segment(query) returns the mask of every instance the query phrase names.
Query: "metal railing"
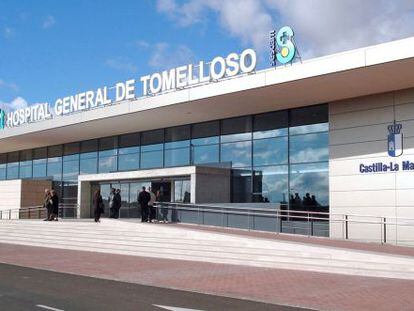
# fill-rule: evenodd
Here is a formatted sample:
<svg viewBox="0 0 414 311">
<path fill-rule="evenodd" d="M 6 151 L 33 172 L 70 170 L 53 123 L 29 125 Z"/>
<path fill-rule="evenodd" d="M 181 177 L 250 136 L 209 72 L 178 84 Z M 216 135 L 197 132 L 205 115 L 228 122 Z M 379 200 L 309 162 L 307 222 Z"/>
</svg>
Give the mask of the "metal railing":
<svg viewBox="0 0 414 311">
<path fill-rule="evenodd" d="M 30 207 L 26 207 L 9 209 L 5 210 L 0 210 L 0 220 L 25 219 L 47 219 L 47 210 L 42 206 L 32 206 Z M 61 203 L 63 204 L 59 204 L 59 209 L 58 218 L 77 218 L 78 205 L 74 204 L 65 204 Z"/>
<path fill-rule="evenodd" d="M 252 230 L 299 234 L 310 236 L 321 236 L 338 238 L 346 240 L 355 240 L 410 245 L 414 246 L 414 218 L 388 217 L 383 217 L 371 215 L 343 214 L 321 212 L 289 210 L 284 206 L 277 208 L 256 208 L 207 204 L 203 205 L 198 204 L 168 203 L 156 202 L 157 220 L 165 218 L 170 222 L 177 222 Z"/>
<path fill-rule="evenodd" d="M 241 206 L 227 205 L 171 203 L 156 202 L 156 217 L 158 221 L 166 220 L 173 223 L 184 223 L 251 230 L 298 234 L 310 236 L 322 236 L 347 240 L 370 241 L 380 243 L 390 243 L 414 246 L 414 218 L 383 217 L 372 215 L 342 214 L 322 212 L 290 210 L 285 206 L 281 205 L 277 208 L 258 208 L 245 205 Z M 47 215 L 46 209 L 40 206 L 34 206 L 0 211 L 0 220 L 15 219 L 45 219 Z M 59 218 L 77 218 L 79 208 L 78 204 L 60 204 L 59 211 Z M 133 218 L 140 217 L 139 208 L 134 208 L 137 210 Z M 105 216 L 109 215 L 108 207 Z"/>
</svg>

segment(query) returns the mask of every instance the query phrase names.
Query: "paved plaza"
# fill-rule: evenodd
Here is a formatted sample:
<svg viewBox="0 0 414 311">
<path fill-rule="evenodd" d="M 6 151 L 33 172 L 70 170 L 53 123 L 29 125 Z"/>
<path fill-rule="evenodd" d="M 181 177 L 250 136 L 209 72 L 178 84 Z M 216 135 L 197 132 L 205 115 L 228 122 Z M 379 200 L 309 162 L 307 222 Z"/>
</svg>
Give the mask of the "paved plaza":
<svg viewBox="0 0 414 311">
<path fill-rule="evenodd" d="M 219 296 L 278 305 L 324 310 L 410 310 L 414 304 L 414 281 L 408 277 L 378 277 L 355 275 L 340 273 L 328 273 L 296 269 L 259 267 L 247 264 L 213 263 L 201 260 L 178 259 L 147 257 L 144 252 L 139 255 L 125 255 L 113 253 L 54 248 L 53 243 L 47 242 L 42 247 L 28 245 L 0 244 L 0 262 L 13 265 L 129 283 Z M 293 244 L 299 247 L 312 247 L 342 251 L 364 253 L 367 258 L 378 256 L 386 256 L 397 259 L 414 260 L 414 249 L 394 246 L 348 242 L 254 232 L 185 226 L 146 225 L 147 230 L 181 230 L 188 235 L 196 236 L 201 233 L 216 234 L 229 241 L 238 237 L 253 241 L 274 242 Z M 64 222 L 57 224 L 53 222 L 53 227 L 64 226 Z M 110 221 L 100 227 L 114 226 Z M 84 222 L 83 226 L 100 226 Z M 406 275 L 411 275 L 408 266 Z M 208 310 L 220 310 L 219 307 Z"/>
</svg>

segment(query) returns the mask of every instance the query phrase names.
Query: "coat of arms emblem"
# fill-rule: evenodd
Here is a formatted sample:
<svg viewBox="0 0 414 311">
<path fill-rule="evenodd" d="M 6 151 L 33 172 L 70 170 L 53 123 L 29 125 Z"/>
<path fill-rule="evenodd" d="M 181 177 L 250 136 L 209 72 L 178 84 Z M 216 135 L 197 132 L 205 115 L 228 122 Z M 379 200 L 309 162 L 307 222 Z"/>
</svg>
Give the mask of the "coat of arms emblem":
<svg viewBox="0 0 414 311">
<path fill-rule="evenodd" d="M 394 122 L 394 124 L 388 126 L 388 132 L 389 130 L 388 139 L 388 152 L 389 156 L 393 157 L 397 157 L 403 154 L 403 135 L 401 131 L 402 127 L 402 124 L 398 124 Z"/>
</svg>

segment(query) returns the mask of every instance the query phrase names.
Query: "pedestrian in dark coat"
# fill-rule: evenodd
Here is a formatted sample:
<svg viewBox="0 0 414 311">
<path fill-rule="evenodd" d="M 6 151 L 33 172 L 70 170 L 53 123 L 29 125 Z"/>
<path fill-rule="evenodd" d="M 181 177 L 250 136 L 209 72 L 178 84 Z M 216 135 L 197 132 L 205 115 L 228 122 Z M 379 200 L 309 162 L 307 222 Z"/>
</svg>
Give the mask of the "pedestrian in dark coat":
<svg viewBox="0 0 414 311">
<path fill-rule="evenodd" d="M 93 199 L 93 203 L 95 220 L 96 223 L 100 222 L 100 218 L 102 213 L 104 213 L 104 205 L 100 190 L 101 189 L 99 189 L 95 191 Z"/>
<path fill-rule="evenodd" d="M 120 192 L 121 192 L 120 189 L 117 189 L 115 192 L 115 203 L 114 214 L 114 218 L 117 219 L 119 218 L 119 215 L 122 204 L 122 200 Z"/>
<path fill-rule="evenodd" d="M 56 221 L 58 220 L 59 206 L 59 199 L 55 190 L 51 190 L 51 199 L 52 211 L 49 220 L 51 221 L 55 220 Z"/>
<path fill-rule="evenodd" d="M 144 186 L 138 196 L 138 203 L 139 203 L 141 207 L 142 219 L 141 221 L 143 222 L 147 222 L 148 221 L 149 213 L 149 208 L 148 204 L 151 199 L 151 198 L 150 194 L 146 191 L 146 187 Z"/>
</svg>

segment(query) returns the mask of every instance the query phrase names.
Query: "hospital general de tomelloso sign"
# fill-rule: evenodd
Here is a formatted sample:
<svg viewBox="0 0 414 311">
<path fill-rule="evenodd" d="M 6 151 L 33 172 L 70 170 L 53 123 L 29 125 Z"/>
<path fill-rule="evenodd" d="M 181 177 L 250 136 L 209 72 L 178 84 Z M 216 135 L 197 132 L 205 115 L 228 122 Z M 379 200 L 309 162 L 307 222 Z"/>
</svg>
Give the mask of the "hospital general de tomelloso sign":
<svg viewBox="0 0 414 311">
<path fill-rule="evenodd" d="M 143 76 L 138 81 L 133 79 L 122 82 L 116 83 L 114 87 L 104 87 L 57 99 L 54 103 L 53 107 L 47 103 L 38 104 L 10 112 L 0 111 L 0 129 L 7 128 L 17 127 L 24 124 L 51 119 L 57 116 L 62 116 L 84 111 L 122 101 L 128 100 L 132 100 L 136 98 L 136 85 L 139 81 L 142 85 L 142 92 L 143 96 L 154 95 L 171 90 L 181 89 L 199 84 L 217 81 L 226 78 L 233 77 L 240 74 L 248 74 L 255 70 L 257 62 L 257 57 L 256 52 L 252 49 L 246 49 L 239 54 L 235 53 L 231 53 L 225 57 L 218 56 L 214 58 L 209 62 L 200 61 L 197 65 L 187 65 Z M 109 96 L 110 90 L 113 94 Z"/>
</svg>

